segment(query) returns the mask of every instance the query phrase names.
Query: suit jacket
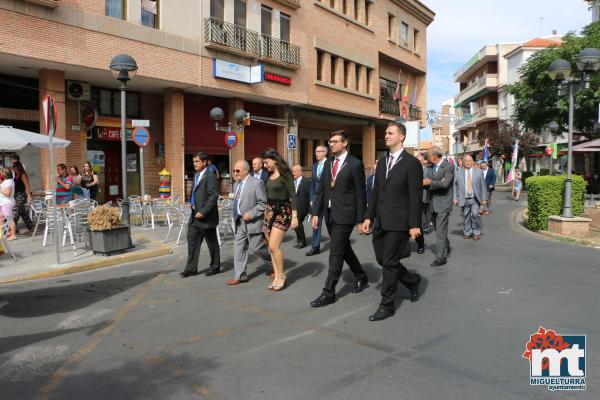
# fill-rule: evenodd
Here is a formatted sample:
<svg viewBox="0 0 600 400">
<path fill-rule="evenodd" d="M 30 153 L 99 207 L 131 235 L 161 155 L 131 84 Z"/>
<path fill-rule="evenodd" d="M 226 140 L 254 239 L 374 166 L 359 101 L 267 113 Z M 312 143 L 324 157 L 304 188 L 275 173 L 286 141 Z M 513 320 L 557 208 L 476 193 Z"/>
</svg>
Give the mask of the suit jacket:
<svg viewBox="0 0 600 400">
<path fill-rule="evenodd" d="M 394 231 L 407 232 L 411 228 L 421 228 L 422 189 L 423 169 L 421 163 L 413 156 L 403 150 L 399 159 L 390 170 L 386 179 L 387 157 L 381 158 L 378 163 L 373 193 L 365 217 L 373 221 L 373 227 L 382 229 L 386 231 Z"/>
<path fill-rule="evenodd" d="M 487 172 L 485 175 L 485 180 L 486 186 L 488 191 L 494 190 L 493 186 L 494 188 L 497 179 L 495 171 L 493 168 L 488 167 Z M 492 186 L 492 188 L 489 187 Z"/>
<path fill-rule="evenodd" d="M 317 198 L 313 204 L 311 215 L 318 216 L 324 213 L 325 221 L 331 221 L 341 225 L 354 225 L 363 221 L 366 207 L 365 175 L 363 162 L 348 153 L 343 164 L 339 167 L 334 188 L 331 188 L 331 184 L 332 178 L 331 174 L 333 159 L 329 159 L 325 162 L 317 195 Z M 331 208 L 328 207 L 331 200 Z"/>
<path fill-rule="evenodd" d="M 367 177 L 366 189 L 367 201 L 368 202 L 369 202 L 372 195 L 375 179 L 375 174 L 372 174 Z"/>
<path fill-rule="evenodd" d="M 427 190 L 431 195 L 432 212 L 438 213 L 451 212 L 452 208 L 454 181 L 454 168 L 448 161 L 443 160 L 438 169 L 434 174 L 434 166 L 430 167 L 431 183 Z"/>
<path fill-rule="evenodd" d="M 479 204 L 488 199 L 483 173 L 479 168 L 472 168 L 472 183 L 474 196 Z M 454 200 L 458 201 L 459 206 L 465 206 L 466 188 L 465 169 L 461 167 L 458 171 L 454 181 Z"/>
<path fill-rule="evenodd" d="M 311 182 L 305 178 L 303 176 L 296 192 L 297 204 L 297 213 L 299 217 L 299 223 L 301 223 L 300 217 L 303 216 L 305 217 L 310 211 L 310 194 Z"/>
<path fill-rule="evenodd" d="M 246 224 L 247 232 L 250 234 L 258 234 L 262 233 L 264 212 L 267 201 L 266 187 L 261 180 L 249 175 L 246 180 L 238 199 L 240 214 L 241 217 L 246 213 L 250 214 L 251 220 L 247 222 L 241 222 Z M 236 182 L 234 186 L 234 195 L 237 191 L 240 183 Z"/>
<path fill-rule="evenodd" d="M 310 189 L 310 202 L 315 202 L 317 198 L 317 195 L 322 176 L 320 178 L 318 175 L 318 162 L 315 162 L 312 167 L 312 173 Z"/>
<path fill-rule="evenodd" d="M 202 228 L 213 228 L 217 227 L 219 220 L 217 203 L 218 197 L 218 181 L 216 176 L 213 172 L 206 170 L 198 185 L 192 188 L 194 195 L 195 201 L 192 205 L 193 211 L 189 223 L 195 222 Z M 199 212 L 203 214 L 203 218 L 199 220 L 195 218 L 195 212 Z M 197 172 L 194 176 L 194 183 L 197 175 Z"/>
</svg>

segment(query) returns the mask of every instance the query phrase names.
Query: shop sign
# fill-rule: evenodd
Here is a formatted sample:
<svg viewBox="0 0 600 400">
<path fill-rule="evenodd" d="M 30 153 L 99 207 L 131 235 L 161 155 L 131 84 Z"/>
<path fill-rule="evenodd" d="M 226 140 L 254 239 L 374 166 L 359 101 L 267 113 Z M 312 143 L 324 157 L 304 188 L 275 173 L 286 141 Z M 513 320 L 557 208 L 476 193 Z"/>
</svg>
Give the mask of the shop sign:
<svg viewBox="0 0 600 400">
<path fill-rule="evenodd" d="M 264 80 L 273 82 L 285 85 L 290 86 L 293 80 L 289 77 L 284 76 L 270 72 L 265 72 L 264 75 Z"/>
<path fill-rule="evenodd" d="M 98 140 L 111 141 L 121 141 L 121 133 L 120 135 L 121 130 L 120 128 L 112 127 L 98 127 Z M 133 131 L 127 128 L 127 141 L 133 141 L 132 137 Z"/>
<path fill-rule="evenodd" d="M 229 62 L 227 61 L 217 59 L 213 59 L 213 76 L 217 78 L 221 78 L 241 82 L 250 84 L 263 82 L 263 65 L 253 66 L 252 67 Z"/>
</svg>

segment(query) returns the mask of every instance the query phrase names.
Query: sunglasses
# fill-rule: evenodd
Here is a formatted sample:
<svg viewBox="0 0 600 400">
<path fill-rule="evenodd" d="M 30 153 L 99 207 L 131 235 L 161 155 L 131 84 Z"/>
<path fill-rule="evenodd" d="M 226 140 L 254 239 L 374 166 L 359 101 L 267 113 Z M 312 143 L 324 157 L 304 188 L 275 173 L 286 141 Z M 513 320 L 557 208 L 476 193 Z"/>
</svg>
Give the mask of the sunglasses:
<svg viewBox="0 0 600 400">
<path fill-rule="evenodd" d="M 235 173 L 239 173 L 242 171 L 238 169 L 234 169 L 233 172 Z"/>
</svg>

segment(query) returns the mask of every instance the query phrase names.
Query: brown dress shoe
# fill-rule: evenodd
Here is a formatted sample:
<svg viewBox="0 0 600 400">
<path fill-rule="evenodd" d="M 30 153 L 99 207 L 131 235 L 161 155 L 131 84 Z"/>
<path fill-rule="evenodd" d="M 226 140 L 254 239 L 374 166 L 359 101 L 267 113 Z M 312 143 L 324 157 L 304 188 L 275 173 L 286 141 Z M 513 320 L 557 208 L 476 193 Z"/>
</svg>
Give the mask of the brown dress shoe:
<svg viewBox="0 0 600 400">
<path fill-rule="evenodd" d="M 474 241 L 476 241 L 480 240 L 480 235 L 474 235 L 473 238 Z"/>
<path fill-rule="evenodd" d="M 243 276 L 238 280 L 236 279 L 231 279 L 226 282 L 228 286 L 229 285 L 237 285 L 241 283 L 244 283 L 248 282 L 248 278 Z"/>
</svg>

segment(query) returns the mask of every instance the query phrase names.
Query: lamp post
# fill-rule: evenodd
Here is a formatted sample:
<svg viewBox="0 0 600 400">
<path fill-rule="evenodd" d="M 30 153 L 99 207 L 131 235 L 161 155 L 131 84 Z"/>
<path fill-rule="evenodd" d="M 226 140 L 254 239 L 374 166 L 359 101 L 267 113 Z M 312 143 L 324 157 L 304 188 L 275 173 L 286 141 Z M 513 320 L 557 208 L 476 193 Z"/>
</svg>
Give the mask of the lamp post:
<svg viewBox="0 0 600 400">
<path fill-rule="evenodd" d="M 224 118 L 224 111 L 219 107 L 213 107 L 210 112 L 210 116 L 211 120 L 215 121 L 215 130 L 219 132 L 224 132 L 225 134 L 232 131 L 233 127 L 231 122 L 228 122 L 227 127 L 222 126 L 218 123 Z M 234 116 L 238 127 L 237 133 L 243 132 L 243 122 L 247 115 L 246 111 L 242 109 L 235 110 Z M 232 159 L 232 150 L 230 146 L 229 148 L 228 154 L 229 160 L 229 186 L 230 194 L 233 190 L 233 182 Z"/>
<path fill-rule="evenodd" d="M 580 90 L 582 82 L 585 89 L 589 88 L 591 79 L 590 75 L 600 69 L 600 50 L 593 48 L 585 48 L 576 56 L 576 63 L 577 67 L 581 73 L 581 77 L 572 75 L 572 67 L 570 62 L 562 59 L 558 59 L 552 62 L 547 71 L 550 78 L 567 87 L 569 107 L 568 116 L 568 146 L 567 169 L 567 178 L 565 182 L 564 197 L 564 204 L 562 217 L 567 218 L 572 218 L 573 216 L 571 205 L 572 179 L 573 128 L 574 124 L 574 94 L 576 90 Z"/>
<path fill-rule="evenodd" d="M 120 90 L 121 94 L 121 144 L 122 172 L 122 196 L 123 218 L 126 225 L 129 226 L 130 221 L 129 216 L 129 206 L 127 184 L 127 177 L 126 158 L 127 154 L 126 141 L 126 102 L 127 82 L 135 76 L 138 68 L 135 60 L 130 56 L 126 54 L 119 54 L 112 59 L 109 68 L 116 79 L 121 82 Z"/>
</svg>

